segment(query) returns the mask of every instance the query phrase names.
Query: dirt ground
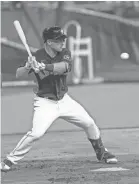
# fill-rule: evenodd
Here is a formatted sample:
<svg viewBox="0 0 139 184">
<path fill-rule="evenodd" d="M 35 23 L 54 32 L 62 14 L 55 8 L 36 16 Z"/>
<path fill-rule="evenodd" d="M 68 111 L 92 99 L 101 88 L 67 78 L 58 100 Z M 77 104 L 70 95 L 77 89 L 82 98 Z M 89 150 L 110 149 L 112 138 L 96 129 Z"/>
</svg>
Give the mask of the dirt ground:
<svg viewBox="0 0 139 184">
<path fill-rule="evenodd" d="M 45 134 L 43 138 L 35 143 L 33 148 L 19 164 L 13 167 L 12 171 L 5 173 L 1 173 L 2 178 L 1 183 L 4 184 L 138 184 L 139 182 L 139 129 L 121 129 L 117 130 L 101 130 L 103 141 L 104 143 L 109 150 L 117 155 L 119 162 L 118 164 L 110 165 L 97 162 L 94 152 L 91 145 L 87 139 L 86 134 L 82 131 L 77 130 L 72 132 L 68 131 L 60 132 L 49 132 Z M 12 150 L 22 136 L 23 135 L 2 135 L 2 160 L 5 155 Z M 114 167 L 128 169 L 123 171 L 94 171 L 95 169 L 106 168 L 116 168 Z"/>
<path fill-rule="evenodd" d="M 95 85 L 85 86 L 69 87 L 69 94 L 86 107 L 91 114 L 95 116 L 98 125 L 101 129 L 102 138 L 105 145 L 110 151 L 117 155 L 119 162 L 115 165 L 109 165 L 97 162 L 93 149 L 85 134 L 82 130 L 70 125 L 70 124 L 60 121 L 54 124 L 54 125 L 47 134 L 34 144 L 33 148 L 19 164 L 13 167 L 11 171 L 6 173 L 1 173 L 1 183 L 4 184 L 139 184 L 139 140 L 138 107 L 139 102 L 138 100 L 139 88 L 138 84 L 110 84 L 106 85 Z M 7 129 L 12 131 L 21 129 L 26 130 L 29 123 L 29 116 L 30 114 L 32 94 L 31 89 L 11 89 L 7 88 L 2 91 L 2 133 L 7 131 Z M 6 135 L 2 134 L 1 139 L 1 151 L 2 159 L 4 159 L 6 154 L 13 150 L 16 145 L 23 135 L 22 134 L 16 135 Z M 105 171 L 94 171 L 97 169 L 103 169 L 104 167 Z M 112 171 L 112 169 L 121 169 L 118 171 Z"/>
</svg>

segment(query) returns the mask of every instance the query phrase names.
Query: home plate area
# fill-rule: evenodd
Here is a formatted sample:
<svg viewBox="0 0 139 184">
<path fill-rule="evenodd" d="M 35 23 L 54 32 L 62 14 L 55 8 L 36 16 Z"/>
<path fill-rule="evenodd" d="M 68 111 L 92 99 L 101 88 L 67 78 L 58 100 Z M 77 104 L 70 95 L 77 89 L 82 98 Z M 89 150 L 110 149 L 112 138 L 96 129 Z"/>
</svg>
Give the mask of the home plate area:
<svg viewBox="0 0 139 184">
<path fill-rule="evenodd" d="M 115 154 L 119 161 L 117 164 L 111 164 L 99 163 L 96 158 L 94 151 L 88 140 L 87 141 L 86 136 L 82 131 L 68 132 L 51 132 L 44 136 L 40 141 L 36 142 L 34 146 L 31 151 L 27 154 L 25 158 L 19 162 L 19 165 L 15 165 L 11 171 L 6 173 L 1 173 L 2 179 L 2 184 L 139 184 L 139 146 L 138 142 L 139 138 L 139 129 L 135 130 L 136 129 L 128 130 L 123 129 L 119 130 L 105 130 L 101 131 L 104 141 L 107 146 L 108 150 Z M 2 136 L 2 159 L 4 159 L 6 154 L 14 147 L 22 135 L 10 135 L 8 136 Z"/>
<path fill-rule="evenodd" d="M 102 163 L 98 163 L 94 157 L 70 157 L 50 159 L 46 160 L 46 159 L 42 160 L 22 161 L 19 165 L 14 167 L 11 171 L 6 173 L 2 173 L 2 184 L 50 184 L 54 183 L 59 184 L 139 184 L 139 156 L 135 155 L 129 155 L 118 155 L 119 163 L 117 164 L 110 165 Z"/>
<path fill-rule="evenodd" d="M 100 171 L 105 172 L 111 171 L 109 172 L 114 171 L 123 171 L 130 170 L 125 168 L 119 167 L 111 167 L 109 168 L 102 168 L 91 170 L 94 172 L 102 172 Z"/>
</svg>

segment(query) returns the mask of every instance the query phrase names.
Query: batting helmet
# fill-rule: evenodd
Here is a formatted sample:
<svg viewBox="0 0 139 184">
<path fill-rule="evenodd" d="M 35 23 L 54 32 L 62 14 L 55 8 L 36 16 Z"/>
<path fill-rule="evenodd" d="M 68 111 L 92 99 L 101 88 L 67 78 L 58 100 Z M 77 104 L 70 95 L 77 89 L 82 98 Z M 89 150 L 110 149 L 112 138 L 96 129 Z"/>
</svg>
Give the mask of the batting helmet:
<svg viewBox="0 0 139 184">
<path fill-rule="evenodd" d="M 63 33 L 65 32 L 59 27 L 55 26 L 56 27 L 45 28 L 42 34 L 42 35 L 44 42 L 44 43 L 49 39 L 57 40 L 61 38 L 64 38 L 62 39 L 67 38 L 67 35 Z"/>
</svg>

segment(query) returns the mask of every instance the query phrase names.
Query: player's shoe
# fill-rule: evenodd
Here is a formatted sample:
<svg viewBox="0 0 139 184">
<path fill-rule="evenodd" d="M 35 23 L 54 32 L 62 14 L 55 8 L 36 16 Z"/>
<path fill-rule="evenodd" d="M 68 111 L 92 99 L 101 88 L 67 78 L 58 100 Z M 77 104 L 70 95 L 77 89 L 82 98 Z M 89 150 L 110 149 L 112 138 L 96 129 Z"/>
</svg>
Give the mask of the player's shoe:
<svg viewBox="0 0 139 184">
<path fill-rule="evenodd" d="M 6 159 L 4 161 L 0 163 L 0 169 L 2 172 L 6 172 L 10 170 L 11 170 L 11 168 L 13 164 L 10 160 Z"/>
<path fill-rule="evenodd" d="M 116 164 L 118 161 L 116 157 L 105 148 L 102 142 L 101 138 L 100 138 L 96 140 L 89 139 L 95 151 L 97 159 L 101 162 L 104 162 L 108 164 Z"/>
<path fill-rule="evenodd" d="M 104 151 L 103 149 L 101 153 L 101 150 L 98 154 L 97 152 L 97 157 L 100 162 L 104 162 L 108 164 L 116 164 L 118 161 L 116 157 L 106 149 Z"/>
</svg>

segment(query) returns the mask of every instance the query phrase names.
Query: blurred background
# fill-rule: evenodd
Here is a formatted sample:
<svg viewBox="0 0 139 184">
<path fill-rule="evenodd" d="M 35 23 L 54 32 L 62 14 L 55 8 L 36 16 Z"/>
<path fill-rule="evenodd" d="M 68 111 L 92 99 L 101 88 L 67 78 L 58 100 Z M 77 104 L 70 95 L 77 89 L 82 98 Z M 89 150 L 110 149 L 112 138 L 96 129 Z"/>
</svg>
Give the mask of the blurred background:
<svg viewBox="0 0 139 184">
<path fill-rule="evenodd" d="M 16 81 L 15 74 L 16 68 L 27 58 L 27 54 L 23 47 L 15 29 L 13 25 L 13 20 L 19 20 L 23 28 L 29 44 L 32 48 L 32 52 L 43 46 L 41 35 L 44 28 L 56 25 L 63 27 L 70 37 L 67 42 L 67 46 L 72 52 L 74 63 L 73 73 L 71 75 L 68 80 L 69 84 L 82 82 L 103 81 L 139 81 L 139 39 L 138 35 L 139 25 L 139 2 L 137 1 L 126 2 L 122 1 L 102 1 L 98 2 L 94 1 L 65 1 L 51 1 L 53 2 L 45 1 L 43 2 L 39 1 L 23 2 L 17 1 L 7 2 L 1 1 L 1 43 L 2 79 L 2 83 L 6 85 L 5 81 Z M 79 40 L 80 44 L 77 44 L 77 40 Z M 123 53 L 129 53 L 127 54 L 120 55 Z"/>
<path fill-rule="evenodd" d="M 68 35 L 69 37 L 66 43 L 68 48 L 71 50 L 73 59 L 73 69 L 68 78 L 68 84 L 76 86 L 77 84 L 108 83 L 120 82 L 125 83 L 130 82 L 139 82 L 139 39 L 138 35 L 139 27 L 139 1 L 67 1 L 21 1 L 1 1 L 1 81 L 3 98 L 2 99 L 2 114 L 3 132 L 6 133 L 10 131 L 7 128 L 9 122 L 9 118 L 15 117 L 12 132 L 24 132 L 27 128 L 21 128 L 19 122 L 29 122 L 30 116 L 26 119 L 23 118 L 24 107 L 19 113 L 19 117 L 16 116 L 18 112 L 11 107 L 16 103 L 13 99 L 18 99 L 17 95 L 24 91 L 24 96 L 28 94 L 26 88 L 19 89 L 19 87 L 25 87 L 34 85 L 32 78 L 21 81 L 16 79 L 15 74 L 17 67 L 27 59 L 27 54 L 18 36 L 13 24 L 13 20 L 19 20 L 24 31 L 32 52 L 43 46 L 43 43 L 41 35 L 44 28 L 56 25 L 61 26 Z M 17 101 L 17 108 L 21 105 Z M 33 98 L 30 94 L 27 98 Z M 17 88 L 9 88 L 13 86 Z"/>
</svg>

